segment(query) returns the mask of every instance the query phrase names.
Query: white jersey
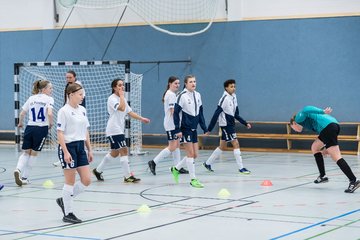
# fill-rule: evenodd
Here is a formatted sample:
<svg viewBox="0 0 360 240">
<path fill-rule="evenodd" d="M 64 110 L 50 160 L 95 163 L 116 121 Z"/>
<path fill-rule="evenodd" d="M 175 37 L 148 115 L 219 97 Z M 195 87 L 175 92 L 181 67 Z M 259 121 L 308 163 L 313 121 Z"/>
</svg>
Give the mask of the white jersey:
<svg viewBox="0 0 360 240">
<path fill-rule="evenodd" d="M 176 94 L 170 90 L 167 90 L 167 91 L 164 97 L 164 114 L 165 112 L 164 121 L 164 125 L 165 131 L 170 131 L 175 129 L 175 127 L 172 112 L 171 114 L 171 109 L 174 109 L 176 101 Z"/>
<path fill-rule="evenodd" d="M 37 94 L 29 97 L 29 98 L 25 103 L 22 108 L 24 111 L 28 112 L 28 121 L 27 125 L 32 126 L 47 126 L 49 125 L 48 112 L 48 108 L 53 108 L 54 103 L 54 99 L 51 97 L 45 94 Z"/>
<path fill-rule="evenodd" d="M 87 117 L 86 110 L 83 106 L 80 105 L 76 108 L 74 108 L 68 104 L 66 104 L 58 111 L 57 120 L 57 129 L 64 132 L 65 143 L 68 143 L 76 141 L 85 141 L 87 136 L 87 130 L 90 125 Z"/>
<path fill-rule="evenodd" d="M 110 116 L 109 117 L 106 128 L 106 136 L 110 136 L 124 134 L 125 122 L 125 116 L 130 112 L 132 112 L 132 110 L 128 104 L 126 98 L 125 100 L 126 106 L 125 111 L 120 111 L 117 109 L 120 103 L 120 97 L 115 94 L 113 94 L 108 98 L 107 105 L 107 109 Z"/>
<path fill-rule="evenodd" d="M 220 100 L 219 101 L 218 106 L 220 106 L 223 110 L 223 111 L 220 115 L 218 121 L 219 119 L 219 126 L 227 126 L 228 124 L 226 116 L 227 115 L 234 117 L 238 106 L 236 95 L 234 92 L 232 95 L 231 95 L 225 91 L 224 92 L 224 93 Z"/>
</svg>

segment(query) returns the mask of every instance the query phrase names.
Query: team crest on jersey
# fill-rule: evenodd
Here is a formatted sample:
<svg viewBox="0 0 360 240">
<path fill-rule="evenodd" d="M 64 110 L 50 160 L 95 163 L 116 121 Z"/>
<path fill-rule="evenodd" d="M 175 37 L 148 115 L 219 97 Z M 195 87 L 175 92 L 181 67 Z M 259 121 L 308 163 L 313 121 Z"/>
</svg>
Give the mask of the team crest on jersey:
<svg viewBox="0 0 360 240">
<path fill-rule="evenodd" d="M 189 98 L 188 100 L 188 104 L 191 104 L 191 100 Z"/>
<path fill-rule="evenodd" d="M 61 127 L 61 123 L 57 123 L 57 126 L 60 127 Z"/>
</svg>

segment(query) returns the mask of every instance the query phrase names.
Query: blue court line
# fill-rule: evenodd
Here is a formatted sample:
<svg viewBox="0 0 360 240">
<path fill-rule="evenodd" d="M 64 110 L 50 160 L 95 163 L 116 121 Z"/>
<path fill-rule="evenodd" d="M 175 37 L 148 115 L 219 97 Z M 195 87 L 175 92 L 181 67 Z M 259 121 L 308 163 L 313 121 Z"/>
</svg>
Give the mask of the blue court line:
<svg viewBox="0 0 360 240">
<path fill-rule="evenodd" d="M 14 231 L 4 230 L 0 230 L 0 232 L 5 232 L 13 235 L 14 234 L 26 234 L 38 236 L 45 236 L 61 238 L 70 239 L 76 239 L 93 240 L 101 240 L 101 238 L 82 237 L 78 236 L 74 236 L 64 235 L 56 234 L 42 233 L 34 232 L 28 231 L 30 232 L 24 231 Z M 6 236 L 5 233 L 4 235 Z"/>
<path fill-rule="evenodd" d="M 351 211 L 346 213 L 329 219 L 318 223 L 313 224 L 307 227 L 302 228 L 277 237 L 273 238 L 269 239 L 271 240 L 274 240 L 286 237 L 287 236 L 292 235 L 299 232 L 306 230 L 319 225 L 335 220 L 343 217 L 360 211 L 360 209 L 356 209 L 358 210 Z"/>
</svg>

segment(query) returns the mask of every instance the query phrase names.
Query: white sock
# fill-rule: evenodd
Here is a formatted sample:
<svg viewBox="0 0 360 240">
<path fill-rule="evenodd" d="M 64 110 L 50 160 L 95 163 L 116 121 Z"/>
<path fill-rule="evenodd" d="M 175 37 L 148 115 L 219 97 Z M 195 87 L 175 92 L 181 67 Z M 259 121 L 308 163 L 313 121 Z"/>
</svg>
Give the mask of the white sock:
<svg viewBox="0 0 360 240">
<path fill-rule="evenodd" d="M 84 192 L 87 186 L 86 186 L 80 181 L 79 181 L 75 183 L 73 190 L 73 197 L 75 197 L 79 195 L 80 193 Z"/>
<path fill-rule="evenodd" d="M 29 154 L 28 154 L 24 152 L 19 156 L 18 162 L 16 168 L 16 169 L 20 170 L 21 174 L 24 171 L 25 167 L 27 164 L 29 157 L 30 157 Z"/>
<path fill-rule="evenodd" d="M 156 164 L 161 160 L 165 158 L 171 154 L 171 152 L 168 148 L 164 148 L 153 160 Z"/>
<path fill-rule="evenodd" d="M 63 197 L 62 195 L 64 205 L 65 215 L 67 215 L 71 212 L 73 212 L 73 194 L 74 186 L 66 184 L 64 184 L 62 193 Z"/>
<path fill-rule="evenodd" d="M 103 170 L 106 164 L 111 161 L 117 159 L 113 157 L 112 157 L 110 153 L 107 153 L 104 157 L 100 164 L 97 166 L 96 171 L 101 173 L 102 171 L 103 173 Z"/>
<path fill-rule="evenodd" d="M 175 168 L 179 170 L 186 164 L 187 159 L 186 155 L 183 159 L 176 164 Z"/>
<path fill-rule="evenodd" d="M 240 149 L 234 149 L 233 151 L 236 161 L 237 164 L 240 170 L 241 169 L 244 167 L 243 164 L 242 160 L 241 153 Z"/>
<path fill-rule="evenodd" d="M 195 169 L 194 158 L 189 158 L 189 156 L 186 160 L 186 164 L 189 172 L 190 179 L 196 179 L 195 173 Z"/>
<path fill-rule="evenodd" d="M 220 153 L 221 155 L 223 151 L 218 147 L 213 151 L 213 152 L 206 162 L 207 165 L 211 165 L 220 155 Z"/>
<path fill-rule="evenodd" d="M 27 179 L 30 175 L 31 170 L 37 159 L 37 156 L 29 156 L 26 166 L 24 167 L 24 171 L 22 173 L 22 178 L 23 178 Z"/>
<path fill-rule="evenodd" d="M 120 159 L 120 163 L 122 166 L 124 177 L 129 177 L 131 175 L 129 163 L 128 158 L 128 156 L 121 156 Z"/>
<path fill-rule="evenodd" d="M 176 148 L 172 153 L 174 164 L 175 165 L 176 165 L 180 162 L 181 158 L 180 148 Z"/>
</svg>

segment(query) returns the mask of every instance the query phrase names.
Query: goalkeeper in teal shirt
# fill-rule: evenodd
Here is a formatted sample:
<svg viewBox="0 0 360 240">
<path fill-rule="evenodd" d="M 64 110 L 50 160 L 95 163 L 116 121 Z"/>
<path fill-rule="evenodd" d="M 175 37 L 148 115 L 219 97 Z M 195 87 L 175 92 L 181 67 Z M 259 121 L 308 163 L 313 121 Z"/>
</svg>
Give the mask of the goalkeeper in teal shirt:
<svg viewBox="0 0 360 240">
<path fill-rule="evenodd" d="M 325 148 L 327 152 L 343 172 L 348 178 L 350 182 L 348 188 L 344 191 L 347 193 L 353 193 L 356 189 L 360 187 L 360 180 L 358 180 L 347 163 L 342 157 L 338 143 L 338 136 L 340 131 L 340 127 L 337 120 L 333 117 L 329 115 L 333 110 L 329 107 L 322 109 L 312 106 L 307 106 L 293 116 L 290 120 L 290 125 L 293 130 L 297 132 L 302 132 L 303 128 L 305 128 L 314 131 L 318 134 L 318 138 L 312 143 L 311 149 L 316 161 L 316 163 L 320 173 L 319 177 L 314 182 L 315 184 L 328 182 L 328 179 L 325 174 L 325 169 L 322 151 Z"/>
</svg>

